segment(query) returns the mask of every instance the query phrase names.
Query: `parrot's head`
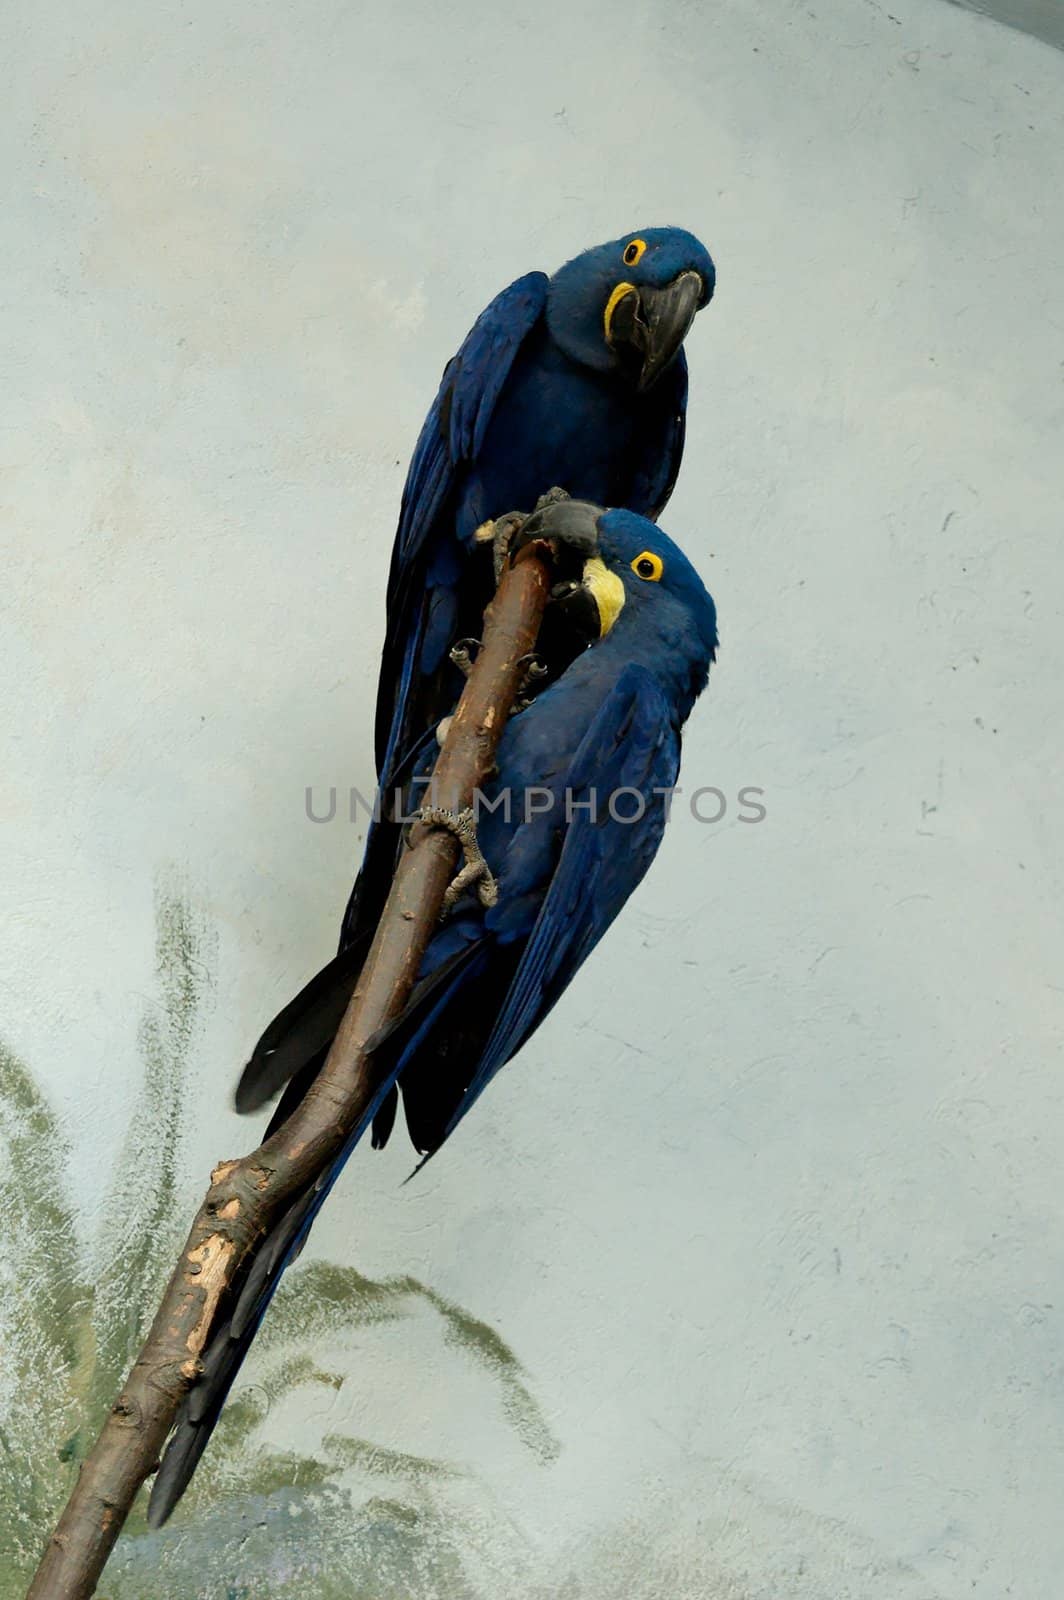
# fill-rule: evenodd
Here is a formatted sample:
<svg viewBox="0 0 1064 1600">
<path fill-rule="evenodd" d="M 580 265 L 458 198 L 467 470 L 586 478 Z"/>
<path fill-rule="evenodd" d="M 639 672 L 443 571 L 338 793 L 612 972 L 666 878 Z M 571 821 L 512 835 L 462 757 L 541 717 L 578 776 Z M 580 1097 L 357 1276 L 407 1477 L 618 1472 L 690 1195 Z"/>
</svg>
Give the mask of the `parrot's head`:
<svg viewBox="0 0 1064 1600">
<path fill-rule="evenodd" d="M 612 509 L 602 512 L 597 521 L 599 557 L 609 576 L 622 587 L 623 597 L 614 620 L 614 629 L 627 633 L 637 625 L 644 635 L 656 639 L 668 653 L 689 656 L 693 666 L 704 664 L 704 671 L 715 658 L 718 641 L 716 606 L 693 564 L 674 541 L 651 521 L 627 510 Z"/>
<path fill-rule="evenodd" d="M 548 328 L 554 341 L 572 359 L 600 371 L 616 373 L 642 391 L 649 389 L 676 356 L 698 310 L 710 302 L 715 286 L 715 266 L 707 250 L 695 236 L 680 228 L 647 228 L 586 251 L 564 265 L 550 278 L 546 314 Z"/>
<path fill-rule="evenodd" d="M 616 643 L 625 648 L 637 643 L 659 657 L 664 670 L 692 686 L 692 699 L 701 690 L 718 645 L 716 607 L 699 574 L 679 546 L 655 524 L 633 512 L 570 499 L 543 507 L 526 520 L 511 547 L 512 555 L 532 540 L 547 540 L 553 550 L 556 581 L 544 621 L 550 624 L 552 638 L 580 639 L 567 658 L 616 634 Z"/>
</svg>

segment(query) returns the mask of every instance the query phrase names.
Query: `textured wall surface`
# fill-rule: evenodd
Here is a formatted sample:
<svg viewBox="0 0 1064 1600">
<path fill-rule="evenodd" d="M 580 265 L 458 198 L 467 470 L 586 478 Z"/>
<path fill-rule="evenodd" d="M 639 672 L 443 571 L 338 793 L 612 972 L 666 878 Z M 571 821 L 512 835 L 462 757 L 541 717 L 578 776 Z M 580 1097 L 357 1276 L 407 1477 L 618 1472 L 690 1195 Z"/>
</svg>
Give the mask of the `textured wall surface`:
<svg viewBox="0 0 1064 1600">
<path fill-rule="evenodd" d="M 703 235 L 719 262 L 719 294 L 690 337 L 692 392 L 687 463 L 664 523 L 699 562 L 719 603 L 724 650 L 687 742 L 684 784 L 765 789 L 766 821 L 697 824 L 682 805 L 653 873 L 561 1007 L 416 1185 L 403 1141 L 352 1164 L 325 1213 L 199 1492 L 161 1539 L 133 1531 L 101 1592 L 112 1600 L 581 1596 L 581 1600 L 1056 1600 L 1064 1561 L 1060 1040 L 1064 989 L 1061 775 L 1064 57 L 1038 41 L 932 0 L 621 0 L 621 4 L 151 4 L 7 0 L 2 16 L 0 423 L 3 630 L 0 1277 L 5 1289 L 0 1510 L 13 1532 L 0 1586 L 7 1600 L 81 1447 L 74 1430 L 120 1369 L 166 1255 L 212 1161 L 248 1146 L 228 1094 L 258 1027 L 331 950 L 362 828 L 306 820 L 305 786 L 370 785 L 370 714 L 388 552 L 406 460 L 443 364 L 489 296 L 516 274 L 638 225 L 676 221 Z M 114 1229 L 116 1201 L 137 1219 L 135 1249 Z"/>
</svg>

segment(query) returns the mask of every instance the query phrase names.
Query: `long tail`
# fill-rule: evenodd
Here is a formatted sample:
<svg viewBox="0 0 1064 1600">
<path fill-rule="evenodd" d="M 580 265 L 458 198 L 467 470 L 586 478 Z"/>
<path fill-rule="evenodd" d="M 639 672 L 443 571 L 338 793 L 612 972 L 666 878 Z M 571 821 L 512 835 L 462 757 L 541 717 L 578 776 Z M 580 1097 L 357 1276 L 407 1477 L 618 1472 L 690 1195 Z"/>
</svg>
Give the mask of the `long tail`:
<svg viewBox="0 0 1064 1600">
<path fill-rule="evenodd" d="M 317 1061 L 330 1046 L 348 1005 L 371 942 L 371 931 L 363 931 L 314 977 L 265 1029 L 244 1069 L 235 1092 L 235 1107 L 242 1115 L 258 1110 L 312 1061 Z"/>
<path fill-rule="evenodd" d="M 468 968 L 478 959 L 479 945 L 465 944 L 418 983 L 400 1019 L 383 1036 L 373 1056 L 379 1075 L 373 1098 L 332 1164 L 299 1196 L 252 1253 L 202 1357 L 202 1370 L 184 1401 L 152 1487 L 148 1509 L 148 1526 L 162 1527 L 183 1494 L 206 1447 L 233 1384 L 286 1268 L 298 1255 L 318 1213 L 352 1152 L 372 1122 L 375 1144 L 384 1142 L 395 1114 L 397 1078 L 429 1033 Z M 321 1043 L 323 1019 L 335 1010 L 338 989 L 346 985 L 348 997 L 358 976 L 344 951 L 271 1023 L 245 1071 L 245 1078 L 257 1060 L 283 1057 L 293 1075 L 268 1127 L 268 1135 L 281 1125 L 299 1101 L 322 1064 L 332 1036 Z M 294 1032 L 290 1037 L 281 1026 L 283 1017 Z M 302 1040 L 305 1050 L 298 1051 L 290 1038 Z"/>
<path fill-rule="evenodd" d="M 229 1311 L 210 1339 L 202 1358 L 202 1371 L 183 1404 L 151 1490 L 147 1516 L 149 1526 L 157 1528 L 165 1523 L 190 1481 L 213 1432 L 231 1388 L 287 1266 L 298 1256 L 316 1216 L 347 1160 L 386 1097 L 392 1093 L 396 1071 L 386 1073 L 373 1100 L 335 1162 L 295 1202 L 252 1254 L 247 1270 L 232 1292 Z"/>
</svg>

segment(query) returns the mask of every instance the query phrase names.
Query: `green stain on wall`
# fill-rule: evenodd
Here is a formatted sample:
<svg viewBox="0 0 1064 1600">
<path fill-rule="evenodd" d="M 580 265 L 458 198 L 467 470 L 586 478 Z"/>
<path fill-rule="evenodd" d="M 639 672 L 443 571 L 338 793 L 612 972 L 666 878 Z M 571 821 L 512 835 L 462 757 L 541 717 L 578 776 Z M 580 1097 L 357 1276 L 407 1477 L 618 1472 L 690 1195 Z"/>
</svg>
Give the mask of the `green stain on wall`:
<svg viewBox="0 0 1064 1600">
<path fill-rule="evenodd" d="M 348 1266 L 313 1261 L 286 1276 L 255 1344 L 244 1384 L 234 1393 L 195 1479 L 170 1526 L 152 1534 L 145 1527 L 142 1495 L 107 1570 L 100 1600 L 419 1600 L 473 1600 L 484 1591 L 469 1577 L 469 1560 L 482 1547 L 490 1493 L 463 1467 L 332 1430 L 312 1454 L 272 1447 L 267 1434 L 270 1409 L 295 1391 L 339 1394 L 345 1380 L 317 1352 L 353 1330 L 408 1323 L 427 1309 L 434 1313 L 441 1347 L 459 1353 L 486 1382 L 484 1405 L 498 1405 L 524 1446 L 542 1463 L 554 1459 L 558 1449 L 513 1351 L 494 1329 L 409 1275 L 374 1281 Z M 26 1065 L 0 1042 L 0 1334 L 6 1362 L 0 1378 L 0 1600 L 19 1600 L 82 1459 L 137 1350 L 185 1232 L 187 1200 L 181 1193 L 181 1141 L 190 1070 L 214 984 L 218 939 L 181 878 L 167 872 L 156 884 L 154 996 L 146 1003 L 135 1033 L 142 1079 L 89 1250 L 82 1248 L 64 1174 L 67 1149 L 59 1123 Z M 514 1530 L 496 1518 L 496 1533 L 506 1544 Z"/>
<path fill-rule="evenodd" d="M 141 1085 L 107 1192 L 94 1251 L 95 1279 L 93 1318 L 98 1355 L 93 1391 L 95 1409 L 102 1410 L 122 1382 L 132 1350 L 139 1346 L 184 1234 L 178 1210 L 177 1178 L 182 1134 L 182 1108 L 192 1050 L 214 983 L 218 942 L 208 921 L 194 906 L 186 883 L 172 872 L 158 878 L 155 891 L 155 1002 L 145 1005 L 136 1034 L 142 1072 Z"/>
<path fill-rule="evenodd" d="M 421 1289 L 446 1321 L 446 1339 L 449 1344 L 466 1352 L 493 1378 L 502 1386 L 504 1407 L 507 1417 L 526 1446 L 545 1464 L 555 1460 L 559 1452 L 558 1442 L 545 1423 L 542 1413 L 526 1384 L 524 1370 L 511 1349 L 493 1328 L 430 1289 Z"/>
<path fill-rule="evenodd" d="M 17 1596 L 28 1550 L 36 1548 L 41 1530 L 58 1509 L 70 1471 L 62 1466 L 62 1448 L 78 1413 L 77 1383 L 91 1370 L 92 1344 L 88 1323 L 92 1296 L 81 1270 L 74 1214 L 65 1199 L 62 1170 L 65 1148 L 56 1120 L 22 1061 L 0 1043 L 0 1314 L 0 1345 L 4 1353 L 0 1411 L 0 1596 Z"/>
</svg>

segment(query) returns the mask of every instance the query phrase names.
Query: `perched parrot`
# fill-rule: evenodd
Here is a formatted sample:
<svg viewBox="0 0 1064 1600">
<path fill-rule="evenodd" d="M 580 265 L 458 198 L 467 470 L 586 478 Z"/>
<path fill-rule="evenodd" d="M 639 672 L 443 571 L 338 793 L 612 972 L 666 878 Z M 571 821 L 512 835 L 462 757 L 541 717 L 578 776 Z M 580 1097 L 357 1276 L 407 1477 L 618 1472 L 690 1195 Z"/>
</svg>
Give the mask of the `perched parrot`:
<svg viewBox="0 0 1064 1600">
<path fill-rule="evenodd" d="M 494 775 L 483 785 L 478 841 L 498 892 L 490 906 L 472 888 L 458 900 L 430 940 L 406 1011 L 375 1051 L 379 1079 L 375 1100 L 336 1161 L 264 1238 L 203 1356 L 203 1372 L 188 1393 L 150 1495 L 149 1522 L 163 1523 L 188 1483 L 274 1290 L 352 1149 L 372 1121 L 377 1145 L 390 1134 L 398 1085 L 412 1142 L 426 1156 L 440 1148 L 498 1070 L 517 1052 L 543 1020 L 645 874 L 660 844 L 680 761 L 681 730 L 707 679 L 718 641 L 714 603 L 687 557 L 653 522 L 631 512 L 570 500 L 538 510 L 516 533 L 512 549 L 537 536 L 581 552 L 583 593 L 594 641 L 507 723 L 498 748 Z M 266 1031 L 243 1075 L 240 1098 L 247 1107 L 259 1104 L 278 1088 L 277 1060 L 294 1074 L 270 1124 L 278 1126 L 308 1087 L 304 1062 L 316 1052 L 320 1031 L 336 1030 L 335 974 L 350 957 L 343 950 Z"/>
<path fill-rule="evenodd" d="M 378 784 L 385 793 L 408 775 L 420 741 L 455 700 L 462 681 L 448 655 L 456 640 L 475 633 L 494 587 L 490 539 L 493 519 L 512 506 L 530 513 L 542 494 L 557 486 L 573 498 L 630 509 L 655 521 L 671 495 L 683 454 L 688 369 L 682 346 L 695 315 L 714 295 L 715 263 L 698 239 L 681 228 L 648 228 L 585 251 L 550 276 L 534 271 L 516 280 L 487 306 L 448 366 L 413 453 L 404 492 L 388 582 L 386 634 L 375 713 Z M 370 831 L 363 867 L 343 925 L 345 942 L 373 932 L 393 875 L 398 830 L 386 819 Z"/>
</svg>

